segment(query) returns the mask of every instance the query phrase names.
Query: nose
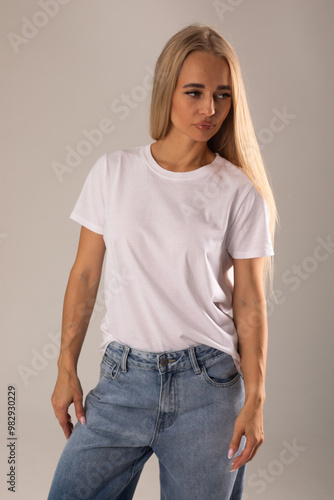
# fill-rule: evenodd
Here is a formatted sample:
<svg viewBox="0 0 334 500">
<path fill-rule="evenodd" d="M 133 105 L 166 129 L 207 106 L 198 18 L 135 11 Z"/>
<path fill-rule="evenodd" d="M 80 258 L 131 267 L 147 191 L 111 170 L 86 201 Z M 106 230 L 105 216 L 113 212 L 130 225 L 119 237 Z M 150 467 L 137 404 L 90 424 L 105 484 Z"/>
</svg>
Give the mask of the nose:
<svg viewBox="0 0 334 500">
<path fill-rule="evenodd" d="M 215 104 L 213 96 L 209 96 L 209 95 L 205 97 L 202 102 L 202 113 L 203 113 L 207 116 L 211 116 L 215 114 Z"/>
</svg>

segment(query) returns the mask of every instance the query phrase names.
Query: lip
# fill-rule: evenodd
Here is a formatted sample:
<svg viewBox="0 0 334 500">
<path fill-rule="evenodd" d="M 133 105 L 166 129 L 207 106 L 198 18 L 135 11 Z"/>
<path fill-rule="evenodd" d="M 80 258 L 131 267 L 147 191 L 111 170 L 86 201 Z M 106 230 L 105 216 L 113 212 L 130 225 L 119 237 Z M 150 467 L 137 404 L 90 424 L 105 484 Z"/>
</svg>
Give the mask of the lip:
<svg viewBox="0 0 334 500">
<path fill-rule="evenodd" d="M 210 130 L 215 126 L 210 122 L 200 122 L 193 125 L 195 126 L 195 127 L 201 130 Z"/>
</svg>

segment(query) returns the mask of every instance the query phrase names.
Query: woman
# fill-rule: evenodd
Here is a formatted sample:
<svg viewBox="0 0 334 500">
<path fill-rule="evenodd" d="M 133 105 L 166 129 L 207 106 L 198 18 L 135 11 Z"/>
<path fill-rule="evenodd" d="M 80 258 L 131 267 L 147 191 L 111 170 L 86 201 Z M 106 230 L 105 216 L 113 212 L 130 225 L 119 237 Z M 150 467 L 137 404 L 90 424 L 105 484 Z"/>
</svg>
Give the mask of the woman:
<svg viewBox="0 0 334 500">
<path fill-rule="evenodd" d="M 267 343 L 267 329 L 264 278 L 270 266 L 276 211 L 249 114 L 238 61 L 232 48 L 216 31 L 207 26 L 192 25 L 181 30 L 167 42 L 156 64 L 153 87 L 150 122 L 153 144 L 103 155 L 97 161 L 88 176 L 71 217 L 82 225 L 77 256 L 71 271 L 64 301 L 61 351 L 58 362 L 59 374 L 52 398 L 55 413 L 68 441 L 58 465 L 48 499 L 132 499 L 144 463 L 154 452 L 159 459 L 161 498 L 169 500 L 241 499 L 246 463 L 254 457 L 263 440 L 263 416 Z M 82 389 L 76 371 L 78 359 L 96 297 L 105 251 L 106 259 L 104 291 L 107 311 L 101 326 L 103 334 L 101 371 L 98 385 L 87 395 L 84 408 Z M 78 421 L 74 429 L 67 409 L 73 401 Z"/>
</svg>

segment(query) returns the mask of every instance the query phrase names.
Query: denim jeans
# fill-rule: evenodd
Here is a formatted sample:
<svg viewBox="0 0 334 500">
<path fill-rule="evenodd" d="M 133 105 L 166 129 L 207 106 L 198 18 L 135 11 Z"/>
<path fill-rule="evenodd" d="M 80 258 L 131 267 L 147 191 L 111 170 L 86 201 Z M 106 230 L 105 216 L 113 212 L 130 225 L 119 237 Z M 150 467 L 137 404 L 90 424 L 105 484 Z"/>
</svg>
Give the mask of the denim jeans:
<svg viewBox="0 0 334 500">
<path fill-rule="evenodd" d="M 237 370 L 232 356 L 209 346 L 201 345 L 174 352 L 152 353 L 130 348 L 116 342 L 110 342 L 101 361 L 99 383 L 87 395 L 85 402 L 86 424 L 77 423 L 63 451 L 54 476 L 48 500 L 79 500 L 83 499 L 110 500 L 131 500 L 144 465 L 154 452 L 159 460 L 161 500 L 241 500 L 246 466 L 241 467 L 238 471 L 230 472 L 232 461 L 227 458 L 229 444 L 232 437 L 235 418 L 244 404 L 244 380 Z M 246 446 L 244 436 L 237 454 Z"/>
</svg>

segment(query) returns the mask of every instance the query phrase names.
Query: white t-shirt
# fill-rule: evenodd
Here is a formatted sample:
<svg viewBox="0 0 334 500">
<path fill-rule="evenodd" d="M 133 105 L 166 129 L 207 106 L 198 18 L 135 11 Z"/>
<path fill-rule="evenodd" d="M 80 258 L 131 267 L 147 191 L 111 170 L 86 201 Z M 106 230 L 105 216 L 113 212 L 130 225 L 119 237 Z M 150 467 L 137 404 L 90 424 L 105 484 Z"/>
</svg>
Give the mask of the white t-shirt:
<svg viewBox="0 0 334 500">
<path fill-rule="evenodd" d="M 269 212 L 267 204 L 244 172 L 217 154 L 212 163 L 188 172 L 174 172 L 161 167 L 152 156 L 150 145 L 107 153 L 98 158 L 88 175 L 70 218 L 96 233 L 103 235 L 106 247 L 106 257 L 104 279 L 104 294 L 107 310 L 101 325 L 103 337 L 100 349 L 103 354 L 108 344 L 114 340 L 133 348 L 151 352 L 174 351 L 202 344 L 206 344 L 232 355 L 240 372 L 240 359 L 237 349 L 237 334 L 232 316 L 233 271 L 231 258 L 253 258 L 274 255 L 269 232 Z"/>
</svg>

